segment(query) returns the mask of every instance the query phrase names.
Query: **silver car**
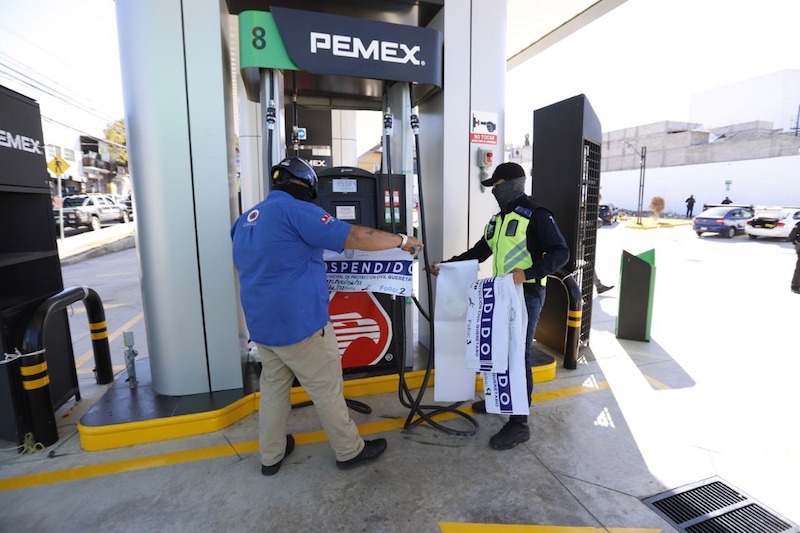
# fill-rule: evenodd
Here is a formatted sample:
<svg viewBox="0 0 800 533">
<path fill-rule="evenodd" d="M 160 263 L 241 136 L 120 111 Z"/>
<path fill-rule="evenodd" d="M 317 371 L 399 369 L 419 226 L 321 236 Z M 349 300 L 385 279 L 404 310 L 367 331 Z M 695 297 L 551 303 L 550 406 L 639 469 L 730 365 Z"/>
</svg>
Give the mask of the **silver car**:
<svg viewBox="0 0 800 533">
<path fill-rule="evenodd" d="M 79 195 L 67 196 L 63 198 L 63 219 L 65 227 L 88 227 L 95 231 L 100 229 L 102 224 L 115 221 L 128 222 L 129 217 L 124 205 L 120 207 L 104 194 L 91 194 L 87 195 Z M 59 210 L 55 209 L 54 215 L 57 226 L 59 221 Z"/>
</svg>

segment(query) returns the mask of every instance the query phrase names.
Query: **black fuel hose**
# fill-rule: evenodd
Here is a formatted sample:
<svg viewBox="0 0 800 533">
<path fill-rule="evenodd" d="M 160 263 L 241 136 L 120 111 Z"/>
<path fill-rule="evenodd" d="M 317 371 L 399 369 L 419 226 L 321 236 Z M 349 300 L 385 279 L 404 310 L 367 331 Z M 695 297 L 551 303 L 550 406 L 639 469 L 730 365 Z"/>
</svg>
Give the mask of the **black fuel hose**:
<svg viewBox="0 0 800 533">
<path fill-rule="evenodd" d="M 416 298 L 412 298 L 420 313 L 429 321 L 430 347 L 424 378 L 415 398 L 411 392 L 406 381 L 403 357 L 398 358 L 398 367 L 400 387 L 398 391 L 399 400 L 403 406 L 411 409 L 404 425 L 404 429 L 411 429 L 423 422 L 446 433 L 463 436 L 472 436 L 476 434 L 479 427 L 478 422 L 470 415 L 458 409 L 464 402 L 458 402 L 447 406 L 433 405 L 422 405 L 422 398 L 427 389 L 433 368 L 435 340 L 433 322 L 434 312 L 431 274 L 427 247 L 423 247 L 423 254 L 424 269 L 427 289 L 428 313 L 421 307 L 420 303 Z M 427 235 L 425 220 L 424 197 L 422 185 L 421 158 L 419 135 L 419 117 L 412 111 L 410 119 L 412 129 L 414 133 L 417 168 L 417 187 L 419 198 L 420 240 L 424 240 Z M 432 417 L 444 413 L 452 413 L 464 418 L 472 424 L 473 428 L 468 430 L 453 429 L 433 420 Z M 413 85 L 409 82 L 409 99 L 413 97 Z"/>
</svg>

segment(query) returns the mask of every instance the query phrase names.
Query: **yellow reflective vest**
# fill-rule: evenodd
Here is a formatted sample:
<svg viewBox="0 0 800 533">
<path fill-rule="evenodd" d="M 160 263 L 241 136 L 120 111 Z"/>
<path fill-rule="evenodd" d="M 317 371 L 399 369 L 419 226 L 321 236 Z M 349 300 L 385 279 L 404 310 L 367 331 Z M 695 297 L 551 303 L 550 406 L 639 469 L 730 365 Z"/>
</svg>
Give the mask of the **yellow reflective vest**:
<svg viewBox="0 0 800 533">
<path fill-rule="evenodd" d="M 532 212 L 523 206 L 519 206 L 509 214 L 497 214 L 492 217 L 484 230 L 484 239 L 492 250 L 493 272 L 495 276 L 505 275 L 517 268 L 524 270 L 533 265 L 533 259 L 527 247 L 527 232 Z M 528 279 L 524 283 L 537 283 L 537 279 Z M 543 287 L 546 283 L 546 277 L 538 281 Z"/>
</svg>

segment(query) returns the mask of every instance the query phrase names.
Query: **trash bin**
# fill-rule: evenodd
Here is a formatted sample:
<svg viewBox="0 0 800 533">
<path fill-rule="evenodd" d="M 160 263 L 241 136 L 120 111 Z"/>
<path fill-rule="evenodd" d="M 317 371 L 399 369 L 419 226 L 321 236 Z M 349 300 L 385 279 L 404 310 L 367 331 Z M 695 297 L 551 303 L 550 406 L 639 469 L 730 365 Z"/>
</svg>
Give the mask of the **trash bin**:
<svg viewBox="0 0 800 533">
<path fill-rule="evenodd" d="M 619 306 L 616 324 L 616 337 L 625 339 L 650 342 L 650 333 L 656 268 L 655 263 L 655 250 L 651 249 L 638 255 L 634 255 L 623 250 L 621 261 L 620 276 Z"/>
</svg>

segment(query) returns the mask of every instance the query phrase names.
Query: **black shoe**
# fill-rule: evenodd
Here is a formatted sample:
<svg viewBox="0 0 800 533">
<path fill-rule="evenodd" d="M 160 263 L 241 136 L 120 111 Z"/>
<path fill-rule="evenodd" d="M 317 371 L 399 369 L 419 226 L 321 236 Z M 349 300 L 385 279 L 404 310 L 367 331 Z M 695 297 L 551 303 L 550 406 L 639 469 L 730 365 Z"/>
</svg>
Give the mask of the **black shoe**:
<svg viewBox="0 0 800 533">
<path fill-rule="evenodd" d="M 480 400 L 478 401 L 477 401 L 472 404 L 472 408 L 475 413 L 482 414 L 487 414 L 485 400 Z"/>
<path fill-rule="evenodd" d="M 800 294 L 800 289 L 792 288 L 791 290 L 793 293 Z"/>
<path fill-rule="evenodd" d="M 601 294 L 610 290 L 614 288 L 614 286 L 607 286 L 600 284 L 597 288 L 597 294 Z"/>
<path fill-rule="evenodd" d="M 387 441 L 383 438 L 371 440 L 365 441 L 365 445 L 361 452 L 355 457 L 346 461 L 337 461 L 337 467 L 341 469 L 349 469 L 366 462 L 376 459 L 383 454 L 387 447 Z"/>
<path fill-rule="evenodd" d="M 530 438 L 530 430 L 527 424 L 508 421 L 498 433 L 491 437 L 489 442 L 492 449 L 503 450 L 510 449 L 521 443 L 528 441 Z"/>
<path fill-rule="evenodd" d="M 285 452 L 284 456 L 281 460 L 274 464 L 269 466 L 262 465 L 262 470 L 261 468 L 262 475 L 269 476 L 275 475 L 280 469 L 282 461 L 284 459 L 290 455 L 294 449 L 295 445 L 295 441 L 293 435 L 289 434 L 286 437 L 286 445 Z"/>
</svg>

